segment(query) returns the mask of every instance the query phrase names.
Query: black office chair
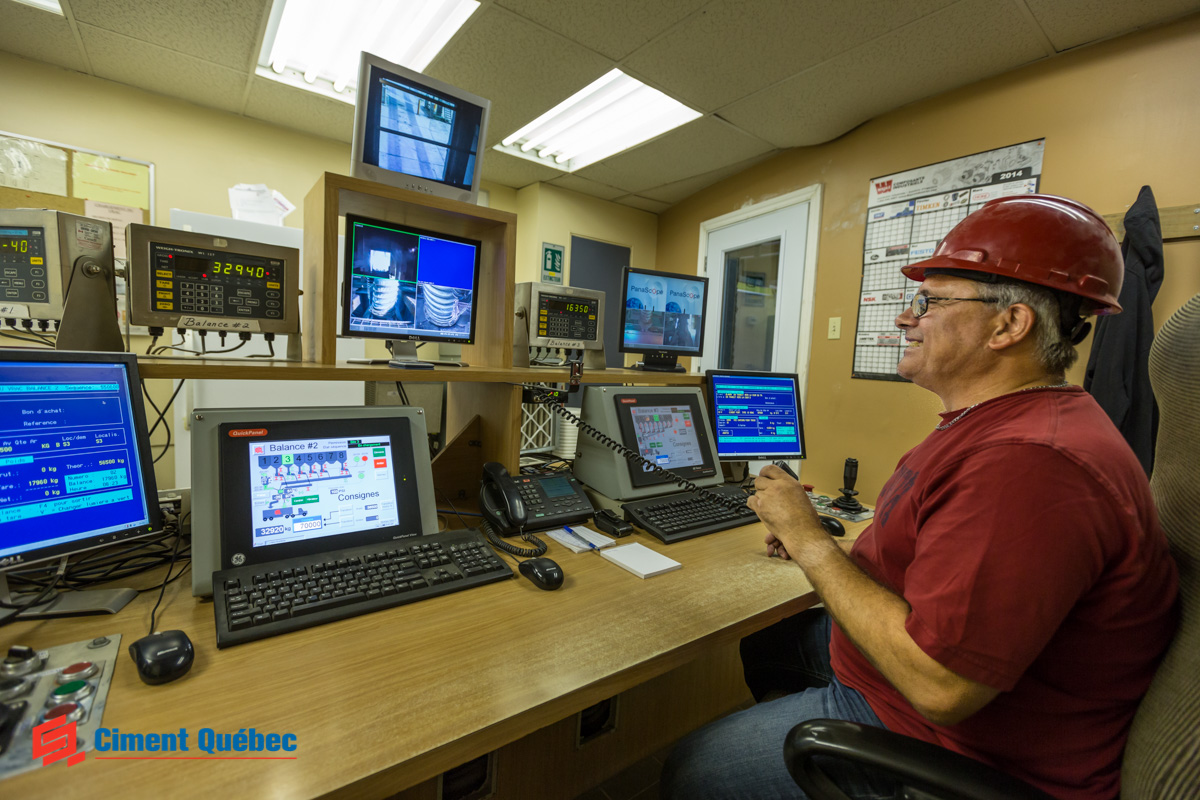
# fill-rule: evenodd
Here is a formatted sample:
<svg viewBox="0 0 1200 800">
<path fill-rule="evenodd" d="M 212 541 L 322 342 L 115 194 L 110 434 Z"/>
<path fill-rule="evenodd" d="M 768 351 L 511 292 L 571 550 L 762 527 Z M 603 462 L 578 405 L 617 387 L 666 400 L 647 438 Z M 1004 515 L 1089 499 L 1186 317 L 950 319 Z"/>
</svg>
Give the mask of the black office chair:
<svg viewBox="0 0 1200 800">
<path fill-rule="evenodd" d="M 1200 796 L 1200 399 L 1200 293 L 1164 323 L 1154 341 L 1150 356 L 1151 382 L 1161 411 L 1151 486 L 1159 515 L 1180 572 L 1181 625 L 1134 719 L 1122 764 L 1121 800 L 1194 800 Z M 914 800 L 1046 800 L 1047 795 L 1017 779 L 974 760 L 933 745 L 882 729 L 838 720 L 821 719 L 799 724 L 788 733 L 784 749 L 787 766 L 797 784 L 813 800 L 847 800 L 815 761 L 814 757 L 840 759 L 895 776 L 901 787 L 897 797 Z"/>
</svg>

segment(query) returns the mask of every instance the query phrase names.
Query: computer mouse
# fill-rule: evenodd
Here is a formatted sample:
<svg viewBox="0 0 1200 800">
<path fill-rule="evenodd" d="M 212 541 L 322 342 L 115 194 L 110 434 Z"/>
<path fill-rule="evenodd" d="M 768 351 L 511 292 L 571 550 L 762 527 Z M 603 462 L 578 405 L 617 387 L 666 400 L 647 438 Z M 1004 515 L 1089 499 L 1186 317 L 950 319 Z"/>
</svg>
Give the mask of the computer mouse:
<svg viewBox="0 0 1200 800">
<path fill-rule="evenodd" d="M 829 534 L 833 536 L 844 536 L 846 533 L 844 526 L 840 520 L 832 516 L 818 515 L 820 522 Z"/>
<path fill-rule="evenodd" d="M 564 574 L 560 566 L 553 560 L 543 557 L 536 557 L 521 562 L 518 568 L 520 573 L 530 580 L 533 584 L 544 590 L 548 591 L 557 589 L 563 584 Z"/>
<path fill-rule="evenodd" d="M 128 648 L 141 680 L 146 684 L 155 685 L 169 682 L 180 678 L 190 670 L 194 659 L 194 647 L 188 636 L 182 630 L 169 630 L 150 634 L 135 641 Z"/>
</svg>

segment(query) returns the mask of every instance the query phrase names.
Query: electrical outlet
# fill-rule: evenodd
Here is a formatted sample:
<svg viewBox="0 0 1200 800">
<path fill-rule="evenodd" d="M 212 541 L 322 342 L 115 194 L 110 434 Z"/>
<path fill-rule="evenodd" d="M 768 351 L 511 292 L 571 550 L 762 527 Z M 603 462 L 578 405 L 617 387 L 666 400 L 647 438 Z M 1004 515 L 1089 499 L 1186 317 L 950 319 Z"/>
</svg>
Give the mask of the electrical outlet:
<svg viewBox="0 0 1200 800">
<path fill-rule="evenodd" d="M 836 339 L 840 339 L 841 321 L 841 317 L 830 317 L 828 325 L 828 339 L 832 340 Z"/>
</svg>

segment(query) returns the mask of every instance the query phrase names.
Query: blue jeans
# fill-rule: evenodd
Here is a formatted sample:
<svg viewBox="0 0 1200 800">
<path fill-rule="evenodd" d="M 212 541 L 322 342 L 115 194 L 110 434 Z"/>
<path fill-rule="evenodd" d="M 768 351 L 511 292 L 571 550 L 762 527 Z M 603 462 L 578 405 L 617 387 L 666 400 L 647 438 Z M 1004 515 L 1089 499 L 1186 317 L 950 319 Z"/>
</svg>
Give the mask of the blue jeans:
<svg viewBox="0 0 1200 800">
<path fill-rule="evenodd" d="M 665 764 L 660 785 L 660 796 L 666 800 L 766 800 L 770 798 L 807 799 L 788 773 L 783 757 L 783 742 L 789 730 L 804 720 L 820 718 L 840 719 L 884 727 L 860 693 L 840 683 L 830 667 L 829 644 L 831 621 L 823 611 L 796 615 L 743 641 L 743 656 L 748 682 L 754 684 L 753 674 L 779 670 L 808 678 L 808 685 L 828 683 L 758 705 L 724 718 L 690 734 L 679 743 Z M 883 800 L 895 797 L 895 786 L 887 777 L 850 767 L 835 767 L 828 761 L 823 765 L 832 779 L 854 800 Z M 792 665 L 783 663 L 792 655 Z M 760 697 L 760 688 L 751 688 Z"/>
</svg>

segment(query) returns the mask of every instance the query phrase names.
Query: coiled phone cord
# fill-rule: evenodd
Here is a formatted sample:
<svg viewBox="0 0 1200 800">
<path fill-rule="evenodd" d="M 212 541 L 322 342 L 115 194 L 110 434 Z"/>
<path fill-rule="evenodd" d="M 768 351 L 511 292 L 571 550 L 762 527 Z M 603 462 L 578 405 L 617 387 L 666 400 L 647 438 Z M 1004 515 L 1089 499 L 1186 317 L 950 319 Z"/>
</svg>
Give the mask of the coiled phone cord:
<svg viewBox="0 0 1200 800">
<path fill-rule="evenodd" d="M 535 545 L 532 550 L 524 549 L 503 540 L 498 536 L 488 521 L 484 520 L 479 526 L 491 544 L 498 549 L 517 557 L 528 558 L 536 557 L 545 554 L 548 548 L 547 544 L 532 533 L 524 532 L 520 534 L 522 540 Z"/>
<path fill-rule="evenodd" d="M 650 461 L 637 452 L 616 441 L 566 409 L 565 403 L 552 399 L 548 390 L 540 386 L 520 384 L 524 388 L 532 390 L 540 397 L 541 403 L 545 405 L 598 442 L 621 455 L 628 460 L 648 468 L 656 474 L 669 480 L 700 498 L 732 510 L 739 510 L 746 505 L 745 499 L 724 496 L 710 491 Z"/>
</svg>

